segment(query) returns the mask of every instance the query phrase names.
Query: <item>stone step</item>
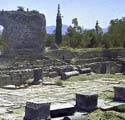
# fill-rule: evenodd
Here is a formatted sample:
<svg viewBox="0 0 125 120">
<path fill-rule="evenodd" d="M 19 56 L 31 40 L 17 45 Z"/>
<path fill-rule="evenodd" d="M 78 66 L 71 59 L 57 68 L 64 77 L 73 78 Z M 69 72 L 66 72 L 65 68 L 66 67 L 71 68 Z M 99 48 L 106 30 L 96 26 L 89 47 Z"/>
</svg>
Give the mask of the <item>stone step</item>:
<svg viewBox="0 0 125 120">
<path fill-rule="evenodd" d="M 52 104 L 50 110 L 51 110 L 50 113 L 52 118 L 61 117 L 66 116 L 73 115 L 75 111 L 75 108 L 73 104 L 66 103 L 64 104 L 60 103 L 62 104 Z"/>
</svg>

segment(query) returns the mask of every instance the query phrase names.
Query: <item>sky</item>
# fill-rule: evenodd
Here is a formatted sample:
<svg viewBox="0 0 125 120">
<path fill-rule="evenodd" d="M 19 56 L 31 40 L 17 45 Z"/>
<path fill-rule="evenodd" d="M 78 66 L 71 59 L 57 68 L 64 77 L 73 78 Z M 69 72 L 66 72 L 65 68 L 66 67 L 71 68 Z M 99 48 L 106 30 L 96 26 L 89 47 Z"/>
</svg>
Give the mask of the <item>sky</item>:
<svg viewBox="0 0 125 120">
<path fill-rule="evenodd" d="M 72 23 L 72 19 L 77 17 L 79 25 L 85 28 L 94 28 L 95 24 L 97 20 L 99 21 L 99 25 L 103 28 L 105 28 L 109 26 L 110 20 L 118 18 L 121 19 L 119 18 L 125 17 L 125 0 L 0 0 L 0 9 L 9 10 L 17 10 L 17 6 L 21 6 L 24 7 L 25 11 L 28 7 L 30 11 L 31 10 L 37 10 L 41 13 L 45 14 L 46 20 L 46 25 L 48 26 L 55 25 L 56 23 L 56 21 L 57 7 L 59 3 L 61 8 L 61 13 L 63 17 L 62 20 L 63 24 L 67 25 L 71 25 Z"/>
</svg>

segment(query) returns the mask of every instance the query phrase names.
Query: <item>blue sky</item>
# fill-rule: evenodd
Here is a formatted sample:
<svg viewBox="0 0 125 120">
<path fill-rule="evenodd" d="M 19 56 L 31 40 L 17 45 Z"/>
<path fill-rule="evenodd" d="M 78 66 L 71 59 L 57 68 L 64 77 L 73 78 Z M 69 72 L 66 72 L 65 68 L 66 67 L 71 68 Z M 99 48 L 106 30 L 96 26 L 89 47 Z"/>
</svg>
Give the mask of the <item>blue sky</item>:
<svg viewBox="0 0 125 120">
<path fill-rule="evenodd" d="M 17 8 L 17 6 L 22 6 L 26 9 L 27 8 L 29 8 L 29 10 L 33 10 L 33 9 L 37 10 L 41 13 L 44 13 L 46 17 L 46 20 L 47 26 L 54 25 L 56 24 L 56 20 L 57 8 L 58 3 L 60 3 L 62 16 L 63 16 L 63 24 L 70 25 L 72 21 L 73 18 L 78 18 L 79 25 L 83 26 L 85 28 L 92 28 L 95 26 L 96 20 L 99 20 L 100 26 L 104 28 L 108 27 L 109 23 L 111 19 L 120 18 L 124 17 L 125 15 L 125 0 L 0 0 L 0 8 L 6 10 L 16 10 Z"/>
</svg>

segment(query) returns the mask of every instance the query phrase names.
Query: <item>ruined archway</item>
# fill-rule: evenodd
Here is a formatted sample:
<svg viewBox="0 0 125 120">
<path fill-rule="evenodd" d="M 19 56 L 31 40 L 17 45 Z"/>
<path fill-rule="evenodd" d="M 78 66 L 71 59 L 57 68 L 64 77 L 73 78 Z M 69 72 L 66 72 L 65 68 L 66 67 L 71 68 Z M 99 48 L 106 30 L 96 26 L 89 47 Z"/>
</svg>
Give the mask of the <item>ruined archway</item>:
<svg viewBox="0 0 125 120">
<path fill-rule="evenodd" d="M 2 35 L 4 28 L 1 24 L 0 26 L 0 56 L 2 54 L 3 46 L 3 39 Z"/>
</svg>

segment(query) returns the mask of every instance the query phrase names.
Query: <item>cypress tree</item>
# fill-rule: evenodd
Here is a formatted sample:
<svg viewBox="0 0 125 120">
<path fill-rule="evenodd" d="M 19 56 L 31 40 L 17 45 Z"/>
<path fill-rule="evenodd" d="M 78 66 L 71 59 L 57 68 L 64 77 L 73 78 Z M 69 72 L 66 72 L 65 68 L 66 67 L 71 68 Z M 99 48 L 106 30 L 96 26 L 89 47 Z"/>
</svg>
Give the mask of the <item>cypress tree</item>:
<svg viewBox="0 0 125 120">
<path fill-rule="evenodd" d="M 97 35 L 99 32 L 99 24 L 97 19 L 95 28 L 96 30 Z"/>
<path fill-rule="evenodd" d="M 62 20 L 60 10 L 60 5 L 58 3 L 58 10 L 56 20 L 56 26 L 55 39 L 56 44 L 59 45 L 62 41 Z"/>
</svg>

